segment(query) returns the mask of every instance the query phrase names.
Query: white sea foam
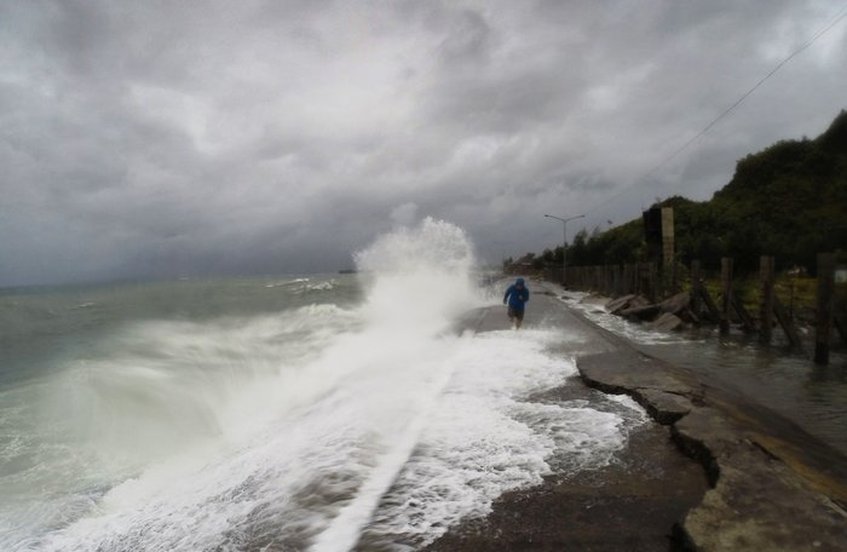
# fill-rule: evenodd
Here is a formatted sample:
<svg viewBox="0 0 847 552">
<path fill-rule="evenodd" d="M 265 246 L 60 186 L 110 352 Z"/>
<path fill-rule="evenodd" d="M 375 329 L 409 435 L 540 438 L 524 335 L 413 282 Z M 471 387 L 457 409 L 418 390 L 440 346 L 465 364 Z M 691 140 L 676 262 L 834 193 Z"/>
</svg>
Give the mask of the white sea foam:
<svg viewBox="0 0 847 552">
<path fill-rule="evenodd" d="M 292 279 L 273 282 L 269 283 L 264 286 L 267 288 L 275 288 L 282 287 L 299 286 L 307 283 L 311 280 L 308 278 L 296 278 Z"/>
<path fill-rule="evenodd" d="M 605 308 L 604 304 L 591 300 L 591 295 L 587 293 L 569 291 L 564 299 L 560 299 L 571 307 L 582 312 L 588 318 L 601 327 L 614 333 L 638 343 L 649 345 L 672 345 L 682 343 L 690 343 L 691 340 L 674 333 L 651 330 L 639 325 L 628 321 L 622 317 L 610 314 Z"/>
<path fill-rule="evenodd" d="M 321 282 L 314 284 L 310 284 L 305 287 L 309 291 L 328 291 L 334 289 L 337 284 L 334 280 L 329 280 Z"/>
<path fill-rule="evenodd" d="M 554 471 L 564 475 L 605 465 L 625 443 L 628 430 L 643 422 L 638 407 L 610 401 L 592 405 L 583 400 L 542 403 L 528 401 L 528 395 L 565 384 L 575 373 L 573 360 L 547 352 L 562 339 L 558 332 L 539 330 L 456 336 L 447 332 L 454 314 L 480 302 L 470 285 L 471 248 L 462 230 L 440 221 L 425 220 L 418 228 L 396 231 L 357 256 L 360 268 L 368 271 L 367 298 L 360 308 L 347 310 L 324 304 L 305 307 L 278 317 L 230 318 L 204 322 L 148 322 L 130 325 L 113 335 L 114 354 L 66 370 L 51 388 L 67 392 L 46 395 L 54 406 L 53 422 L 64 416 L 68 433 L 64 447 L 86 461 L 68 464 L 67 475 L 76 480 L 55 503 L 38 503 L 54 513 L 54 519 L 22 540 L 9 538 L 2 543 L 9 549 L 74 550 L 227 550 L 280 549 L 332 551 L 350 550 L 360 539 L 416 547 L 432 541 L 458 520 L 489 513 L 492 501 L 504 491 L 532 486 Z M 71 504 L 70 515 L 60 520 L 55 514 Z M 109 484 L 92 474 L 108 474 Z"/>
</svg>

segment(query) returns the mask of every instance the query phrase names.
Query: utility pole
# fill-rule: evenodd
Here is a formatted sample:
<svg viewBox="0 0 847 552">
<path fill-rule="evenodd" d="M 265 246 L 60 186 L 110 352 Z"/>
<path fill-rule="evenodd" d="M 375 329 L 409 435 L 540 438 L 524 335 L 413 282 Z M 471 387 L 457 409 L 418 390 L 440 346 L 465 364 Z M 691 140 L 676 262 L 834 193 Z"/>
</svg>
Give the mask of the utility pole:
<svg viewBox="0 0 847 552">
<path fill-rule="evenodd" d="M 563 218 L 547 214 L 543 216 L 545 217 L 558 220 L 563 223 L 563 265 L 562 284 L 563 288 L 566 287 L 566 272 L 567 262 L 566 258 L 567 242 L 567 222 L 575 219 L 584 218 L 584 214 L 574 216 L 566 218 Z"/>
</svg>

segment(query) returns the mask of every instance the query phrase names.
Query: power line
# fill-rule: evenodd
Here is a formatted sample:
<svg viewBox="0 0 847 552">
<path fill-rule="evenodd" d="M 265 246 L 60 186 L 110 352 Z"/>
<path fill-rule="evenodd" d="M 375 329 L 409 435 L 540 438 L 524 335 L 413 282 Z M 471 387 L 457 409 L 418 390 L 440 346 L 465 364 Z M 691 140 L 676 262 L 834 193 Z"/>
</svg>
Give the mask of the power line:
<svg viewBox="0 0 847 552">
<path fill-rule="evenodd" d="M 814 34 L 805 42 L 777 64 L 773 68 L 732 104 L 724 110 L 695 135 L 641 176 L 615 194 L 585 211 L 586 214 L 592 212 L 629 191 L 636 185 L 641 183 L 675 158 L 703 136 L 721 120 L 727 116 L 792 59 L 809 47 L 847 16 L 847 4 L 830 20 L 830 22 Z"/>
</svg>

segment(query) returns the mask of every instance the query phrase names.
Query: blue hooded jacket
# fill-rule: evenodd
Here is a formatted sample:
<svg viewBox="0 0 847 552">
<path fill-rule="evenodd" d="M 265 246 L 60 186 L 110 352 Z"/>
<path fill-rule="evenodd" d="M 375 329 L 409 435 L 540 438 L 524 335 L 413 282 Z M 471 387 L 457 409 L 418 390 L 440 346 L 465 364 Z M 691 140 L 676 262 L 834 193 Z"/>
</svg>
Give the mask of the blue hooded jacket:
<svg viewBox="0 0 847 552">
<path fill-rule="evenodd" d="M 526 303 L 529 299 L 529 291 L 524 282 L 524 278 L 517 278 L 516 282 L 507 289 L 503 300 L 504 304 L 508 301 L 509 308 L 519 311 L 523 311 Z"/>
</svg>

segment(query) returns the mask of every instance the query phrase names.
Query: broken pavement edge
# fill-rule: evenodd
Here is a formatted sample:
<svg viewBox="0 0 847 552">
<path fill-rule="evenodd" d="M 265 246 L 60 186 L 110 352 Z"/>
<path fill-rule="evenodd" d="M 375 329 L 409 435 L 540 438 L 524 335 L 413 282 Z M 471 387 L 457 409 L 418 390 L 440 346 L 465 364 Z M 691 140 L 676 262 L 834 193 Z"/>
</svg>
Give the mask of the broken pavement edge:
<svg viewBox="0 0 847 552">
<path fill-rule="evenodd" d="M 576 361 L 580 376 L 587 385 L 607 393 L 629 395 L 646 409 L 657 422 L 670 426 L 672 438 L 679 449 L 704 467 L 711 488 L 697 505 L 674 528 L 676 539 L 685 548 L 698 551 L 729 550 L 847 550 L 847 468 L 840 453 L 820 444 L 822 450 L 809 450 L 792 439 L 798 428 L 788 427 L 784 431 L 770 418 L 772 414 L 716 388 L 702 384 L 694 374 L 631 349 L 624 349 L 582 357 Z"/>
</svg>

